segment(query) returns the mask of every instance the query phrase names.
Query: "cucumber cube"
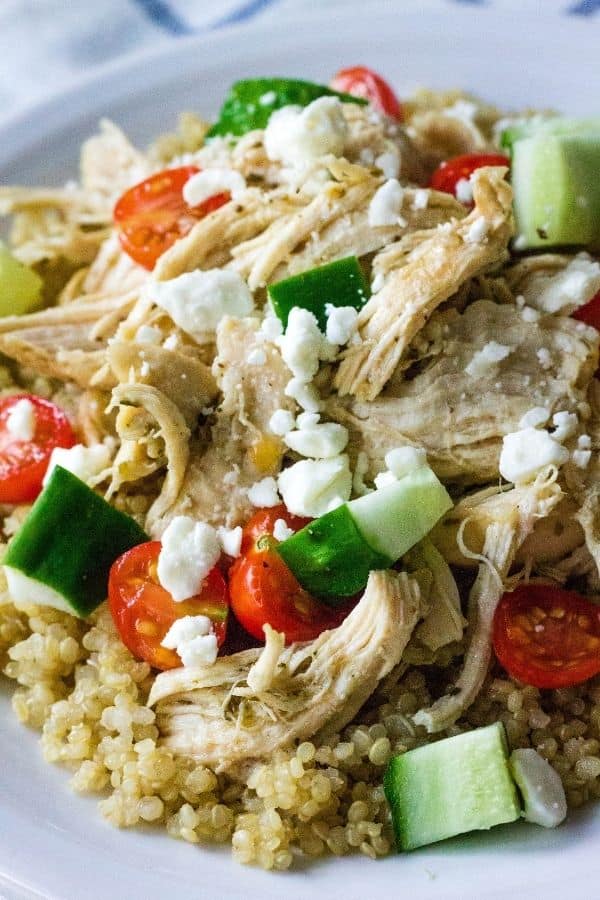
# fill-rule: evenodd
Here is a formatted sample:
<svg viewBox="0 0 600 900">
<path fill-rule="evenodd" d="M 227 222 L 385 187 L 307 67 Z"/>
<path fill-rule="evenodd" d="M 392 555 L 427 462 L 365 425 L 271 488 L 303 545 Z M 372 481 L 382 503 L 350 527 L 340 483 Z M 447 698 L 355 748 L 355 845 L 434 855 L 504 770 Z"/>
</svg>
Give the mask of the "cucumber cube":
<svg viewBox="0 0 600 900">
<path fill-rule="evenodd" d="M 384 788 L 391 811 L 398 849 L 410 850 L 474 830 L 485 830 L 499 824 L 515 821 L 521 813 L 516 790 L 509 768 L 504 726 L 498 722 L 492 725 L 421 747 L 391 759 L 384 777 Z"/>
<path fill-rule="evenodd" d="M 15 258 L 4 244 L 0 241 L 0 316 L 21 315 L 31 312 L 39 308 L 42 303 L 42 292 L 43 282 L 38 274 Z"/>
</svg>

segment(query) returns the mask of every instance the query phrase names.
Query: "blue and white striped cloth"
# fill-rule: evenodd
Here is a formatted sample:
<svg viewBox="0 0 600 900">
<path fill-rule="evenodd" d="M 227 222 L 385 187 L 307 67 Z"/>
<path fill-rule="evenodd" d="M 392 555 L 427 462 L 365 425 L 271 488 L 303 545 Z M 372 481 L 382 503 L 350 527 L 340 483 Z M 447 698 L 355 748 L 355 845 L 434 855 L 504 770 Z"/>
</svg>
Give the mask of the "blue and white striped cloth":
<svg viewBox="0 0 600 900">
<path fill-rule="evenodd" d="M 17 111 L 74 82 L 80 74 L 129 53 L 175 41 L 186 35 L 208 33 L 213 30 L 254 20 L 275 21 L 284 25 L 286 19 L 319 9 L 334 20 L 339 15 L 349 16 L 356 0 L 0 0 L 0 119 Z M 508 10 L 515 14 L 533 10 L 542 17 L 567 15 L 600 19 L 600 0 L 427 0 L 427 7 L 436 6 L 447 9 L 454 3 Z M 390 5 L 418 7 L 423 5 L 423 0 L 390 0 Z"/>
</svg>

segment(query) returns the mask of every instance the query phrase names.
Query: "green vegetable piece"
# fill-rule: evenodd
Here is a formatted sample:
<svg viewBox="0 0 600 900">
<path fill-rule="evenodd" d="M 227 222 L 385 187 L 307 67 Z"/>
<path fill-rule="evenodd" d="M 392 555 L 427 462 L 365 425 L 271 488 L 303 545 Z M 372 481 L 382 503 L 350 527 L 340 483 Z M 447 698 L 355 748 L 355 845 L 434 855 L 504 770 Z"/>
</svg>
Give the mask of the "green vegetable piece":
<svg viewBox="0 0 600 900">
<path fill-rule="evenodd" d="M 304 107 L 321 96 L 334 96 L 345 102 L 350 102 L 364 105 L 366 100 L 351 95 L 337 92 L 325 86 L 302 80 L 281 78 L 258 78 L 238 81 L 233 84 L 224 101 L 217 120 L 207 133 L 207 137 L 227 135 L 240 136 L 249 131 L 266 127 L 270 115 L 275 110 L 288 105 L 296 105 Z"/>
<path fill-rule="evenodd" d="M 86 617 L 106 598 L 109 569 L 116 558 L 130 548 L 148 540 L 146 534 L 132 518 L 113 508 L 82 481 L 62 467 L 56 466 L 45 488 L 37 499 L 20 529 L 10 543 L 3 564 L 42 586 L 35 603 L 44 595 L 43 587 L 48 588 L 64 601 L 63 609 L 79 617 Z"/>
<path fill-rule="evenodd" d="M 31 312 L 41 307 L 43 282 L 38 274 L 15 258 L 4 244 L 0 241 L 0 316 L 19 315 Z"/>
<path fill-rule="evenodd" d="M 393 560 L 372 550 L 357 528 L 349 508 L 350 504 L 344 504 L 313 521 L 277 546 L 277 551 L 305 589 L 331 605 L 338 605 L 344 602 L 344 598 L 354 595 L 365 586 L 370 570 L 389 568 Z"/>
<path fill-rule="evenodd" d="M 324 306 L 329 303 L 337 307 L 351 306 L 359 311 L 369 298 L 370 288 L 356 256 L 350 256 L 290 277 L 269 286 L 268 293 L 275 312 L 286 328 L 290 311 L 294 307 L 300 307 L 310 310 L 315 316 L 322 331 L 326 329 L 327 319 Z"/>
<path fill-rule="evenodd" d="M 515 787 L 509 770 L 506 740 L 503 724 L 497 722 L 492 725 L 426 745 L 392 758 L 384 775 L 384 790 L 390 807 L 398 849 L 409 850 L 474 830 L 486 830 L 496 825 L 514 821 L 520 817 L 520 808 Z"/>
<path fill-rule="evenodd" d="M 513 188 L 517 238 L 516 249 L 547 248 L 558 246 L 579 246 L 600 247 L 600 120 L 575 120 L 558 118 L 529 123 L 509 129 L 503 133 L 502 142 L 511 152 L 511 179 Z"/>
<path fill-rule="evenodd" d="M 277 550 L 304 588 L 334 606 L 343 598 L 355 594 L 365 586 L 370 570 L 389 567 L 429 532 L 433 526 L 452 505 L 449 495 L 430 468 L 425 466 L 407 474 L 396 482 L 343 505 L 310 523 L 277 546 Z"/>
</svg>

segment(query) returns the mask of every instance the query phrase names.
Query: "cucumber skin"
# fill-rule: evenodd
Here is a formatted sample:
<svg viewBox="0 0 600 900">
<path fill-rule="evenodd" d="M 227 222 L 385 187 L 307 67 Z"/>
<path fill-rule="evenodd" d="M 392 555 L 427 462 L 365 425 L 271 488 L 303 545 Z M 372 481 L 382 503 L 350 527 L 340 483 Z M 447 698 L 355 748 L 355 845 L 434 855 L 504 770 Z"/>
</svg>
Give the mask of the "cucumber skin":
<svg viewBox="0 0 600 900">
<path fill-rule="evenodd" d="M 356 526 L 347 505 L 342 505 L 313 521 L 277 546 L 276 550 L 303 587 L 312 594 L 331 606 L 342 605 L 347 597 L 355 595 L 365 587 L 371 569 L 388 569 L 393 561 L 371 549 Z M 340 560 L 346 563 L 340 566 Z"/>
<path fill-rule="evenodd" d="M 290 311 L 294 306 L 305 308 L 315 315 L 320 329 L 325 333 L 327 322 L 324 304 L 329 303 L 338 307 L 351 306 L 360 311 L 370 296 L 370 289 L 359 262 L 356 256 L 350 256 L 287 278 L 268 287 L 268 293 L 276 314 L 286 329 Z"/>
<path fill-rule="evenodd" d="M 486 830 L 496 825 L 515 821 L 521 814 L 517 793 L 509 768 L 506 737 L 503 724 L 497 722 L 489 726 L 423 746 L 391 759 L 384 777 L 384 790 L 390 809 L 398 849 L 409 850 L 475 830 Z"/>
<path fill-rule="evenodd" d="M 337 92 L 323 85 L 297 79 L 275 78 L 259 78 L 236 81 L 231 87 L 223 103 L 217 120 L 207 132 L 206 137 L 233 135 L 240 136 L 251 130 L 265 128 L 272 112 L 287 105 L 298 105 L 303 107 L 322 96 L 330 96 L 337 97 L 344 102 L 351 102 L 361 105 L 366 105 L 366 100 L 348 94 Z M 275 91 L 275 100 L 268 104 L 260 104 L 260 97 Z"/>
<path fill-rule="evenodd" d="M 82 617 L 89 615 L 106 597 L 109 570 L 115 559 L 127 550 L 150 539 L 133 519 L 115 509 L 74 475 L 57 465 L 47 485 L 35 502 L 23 525 L 11 542 L 3 562 L 59 592 L 73 609 L 73 613 Z"/>
<path fill-rule="evenodd" d="M 515 124 L 502 131 L 500 138 L 500 147 L 511 151 L 517 141 L 539 135 L 600 135 L 600 118 L 578 119 L 559 117 L 551 117 L 540 119 L 535 117 L 531 120 Z"/>
</svg>

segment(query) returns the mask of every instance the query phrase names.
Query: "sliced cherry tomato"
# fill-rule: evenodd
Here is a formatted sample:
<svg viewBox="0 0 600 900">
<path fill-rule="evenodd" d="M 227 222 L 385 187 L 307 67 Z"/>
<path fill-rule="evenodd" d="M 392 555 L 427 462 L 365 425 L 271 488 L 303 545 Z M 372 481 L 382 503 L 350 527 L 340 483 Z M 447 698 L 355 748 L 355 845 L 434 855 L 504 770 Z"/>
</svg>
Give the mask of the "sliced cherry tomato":
<svg viewBox="0 0 600 900">
<path fill-rule="evenodd" d="M 341 70 L 336 74 L 331 82 L 331 87 L 335 90 L 366 99 L 380 112 L 398 120 L 402 120 L 403 116 L 402 106 L 389 84 L 379 75 L 370 68 L 361 65 Z"/>
<path fill-rule="evenodd" d="M 258 510 L 245 526 L 242 541 L 242 554 L 230 569 L 229 582 L 232 609 L 237 619 L 250 634 L 259 640 L 264 640 L 263 625 L 269 623 L 275 630 L 285 633 L 287 642 L 312 640 L 325 630 L 337 627 L 343 620 L 354 605 L 354 600 L 334 609 L 312 597 L 301 585 L 274 549 L 278 542 L 272 535 L 274 524 L 279 519 L 283 519 L 292 530 L 298 530 L 311 520 L 290 514 L 283 504 L 276 507 Z"/>
<path fill-rule="evenodd" d="M 194 166 L 185 166 L 159 172 L 127 190 L 116 203 L 113 214 L 114 220 L 119 232 L 119 238 L 122 248 L 134 261 L 151 270 L 160 256 L 180 238 L 186 235 L 197 221 L 230 200 L 230 193 L 219 193 L 195 207 L 188 206 L 183 198 L 182 190 L 186 182 L 200 170 Z"/>
<path fill-rule="evenodd" d="M 116 560 L 110 570 L 108 592 L 110 610 L 122 640 L 134 656 L 147 662 L 154 667 L 163 670 L 181 666 L 180 658 L 175 651 L 162 647 L 161 643 L 174 621 L 185 616 L 205 615 L 211 619 L 219 647 L 225 641 L 229 606 L 227 588 L 224 578 L 217 567 L 211 570 L 204 581 L 199 594 L 182 602 L 175 602 L 169 592 L 159 584 L 157 566 L 161 545 L 158 540 L 141 544 L 126 552 Z"/>
<path fill-rule="evenodd" d="M 497 607 L 493 625 L 493 644 L 497 658 L 510 675 L 527 684 L 540 688 L 553 688 L 566 687 L 583 682 L 600 672 L 600 608 L 577 593 L 553 586 L 536 584 L 519 586 L 514 592 L 505 594 Z"/>
<path fill-rule="evenodd" d="M 56 405 L 35 395 L 19 394 L 0 399 L 0 502 L 13 504 L 33 501 L 41 491 L 43 478 L 53 449 L 57 447 L 69 448 L 76 443 L 76 436 L 66 414 Z M 34 406 L 35 429 L 32 440 L 23 440 L 10 433 L 7 424 L 7 418 L 17 402 L 26 399 Z"/>
<path fill-rule="evenodd" d="M 473 172 L 479 168 L 486 166 L 510 166 L 509 158 L 501 154 L 463 154 L 444 161 L 434 172 L 430 180 L 430 188 L 456 196 L 456 185 L 461 180 L 468 180 Z"/>
<path fill-rule="evenodd" d="M 584 305 L 575 310 L 572 314 L 573 318 L 593 327 L 600 331 L 600 290 L 594 297 Z"/>
</svg>

